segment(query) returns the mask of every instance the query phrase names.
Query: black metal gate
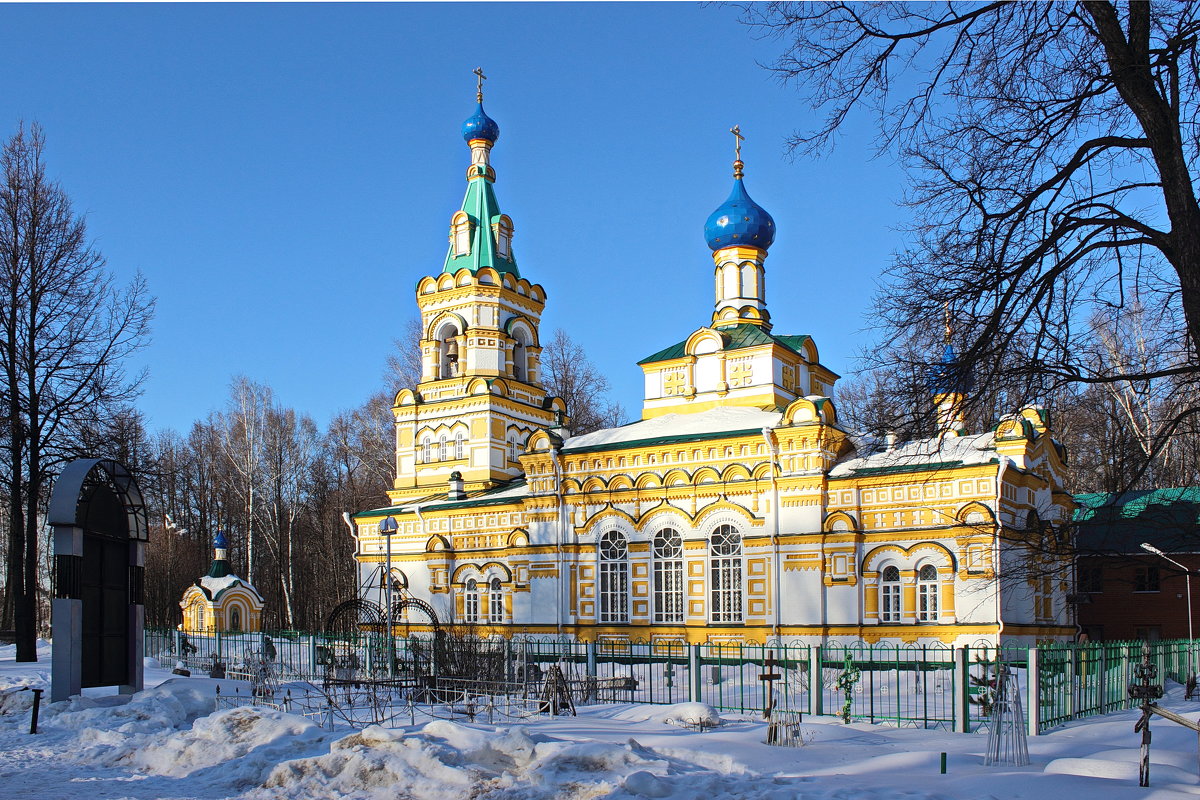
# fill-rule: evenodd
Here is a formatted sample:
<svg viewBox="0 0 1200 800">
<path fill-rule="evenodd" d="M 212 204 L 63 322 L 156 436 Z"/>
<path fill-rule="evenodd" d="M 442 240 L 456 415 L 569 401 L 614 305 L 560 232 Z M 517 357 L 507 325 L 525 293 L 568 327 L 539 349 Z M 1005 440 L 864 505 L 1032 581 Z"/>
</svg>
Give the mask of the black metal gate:
<svg viewBox="0 0 1200 800">
<path fill-rule="evenodd" d="M 82 635 L 83 642 L 82 687 L 104 686 L 127 683 L 129 674 L 129 585 L 130 573 L 129 536 L 127 516 L 121 501 L 113 489 L 103 483 L 95 482 L 86 488 L 91 490 L 85 501 L 87 512 L 83 534 L 82 605 L 83 616 Z"/>
</svg>

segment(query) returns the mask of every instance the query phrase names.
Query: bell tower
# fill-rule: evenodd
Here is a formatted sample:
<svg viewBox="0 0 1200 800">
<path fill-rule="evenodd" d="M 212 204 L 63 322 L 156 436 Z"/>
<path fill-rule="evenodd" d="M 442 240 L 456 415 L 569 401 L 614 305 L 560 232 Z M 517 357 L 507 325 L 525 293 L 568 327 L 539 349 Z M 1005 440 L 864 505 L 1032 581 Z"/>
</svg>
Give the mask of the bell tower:
<svg viewBox="0 0 1200 800">
<path fill-rule="evenodd" d="M 396 425 L 396 479 L 388 498 L 397 503 L 446 492 L 452 473 L 459 473 L 466 493 L 492 488 L 523 475 L 518 458 L 533 430 L 567 424 L 562 400 L 548 396 L 540 380 L 540 318 L 546 300 L 544 288 L 520 276 L 512 244 L 514 227 L 511 218 L 501 212 L 493 188 L 497 176 L 489 160 L 500 128 L 483 110 L 482 70 L 477 69 L 477 109 L 462 126 L 463 137 L 472 152 L 463 204 L 450 218 L 448 252 L 441 273 L 421 279 L 415 292 L 422 323 L 422 377 L 417 387 L 398 392 L 393 409 Z"/>
</svg>

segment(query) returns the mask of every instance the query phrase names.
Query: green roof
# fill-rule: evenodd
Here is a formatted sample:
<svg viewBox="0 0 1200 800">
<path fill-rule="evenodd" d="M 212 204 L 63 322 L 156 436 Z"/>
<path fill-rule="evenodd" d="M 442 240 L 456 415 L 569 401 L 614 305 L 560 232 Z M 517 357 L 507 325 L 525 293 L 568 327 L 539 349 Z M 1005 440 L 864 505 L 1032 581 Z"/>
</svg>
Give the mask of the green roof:
<svg viewBox="0 0 1200 800">
<path fill-rule="evenodd" d="M 706 440 L 737 438 L 750 435 L 762 436 L 762 428 L 740 430 L 673 435 L 614 442 L 609 442 L 588 446 L 573 448 L 564 446 L 562 453 L 576 454 L 601 451 L 638 448 L 638 447 Z"/>
<path fill-rule="evenodd" d="M 1077 544 L 1081 552 L 1106 553 L 1142 553 L 1141 542 L 1148 542 L 1167 552 L 1200 552 L 1200 487 L 1181 487 L 1116 493 L 1091 493 L 1074 496 L 1078 506 L 1073 520 L 1077 526 Z"/>
<path fill-rule="evenodd" d="M 447 502 L 445 493 L 438 493 L 407 502 L 401 505 L 358 512 L 352 515 L 354 519 L 386 516 L 392 514 L 411 513 L 406 510 L 415 505 L 421 505 L 432 502 L 438 502 L 430 510 L 441 510 L 505 504 L 513 502 L 516 498 L 512 497 L 494 497 L 495 494 L 517 488 L 525 484 L 526 480 L 522 477 L 514 479 L 498 486 L 472 493 L 464 500 Z"/>
<path fill-rule="evenodd" d="M 718 329 L 725 344 L 723 348 L 726 351 L 773 343 L 779 344 L 799 355 L 799 348 L 810 338 L 806 335 L 790 336 L 773 336 L 760 326 L 747 323 L 742 323 L 730 327 Z M 686 339 L 638 361 L 639 365 L 675 359 L 686 355 L 685 351 Z"/>
<path fill-rule="evenodd" d="M 486 177 L 475 177 L 469 181 L 461 210 L 470 217 L 473 227 L 470 250 L 467 254 L 455 256 L 452 242 L 443 268 L 443 273 L 454 273 L 463 268 L 467 268 L 473 273 L 484 267 L 491 267 L 502 273 L 508 273 L 520 278 L 511 245 L 508 258 L 501 257 L 496 249 L 492 225 L 500 220 L 501 213 L 490 179 Z"/>
<path fill-rule="evenodd" d="M 960 459 L 937 462 L 929 462 L 887 465 L 875 467 L 865 467 L 852 469 L 850 475 L 839 476 L 843 479 L 861 476 L 887 474 L 921 472 L 955 468 L 964 466 L 964 461 Z M 999 463 L 996 458 L 987 463 Z M 978 466 L 977 463 L 970 466 Z M 830 478 L 834 480 L 839 478 Z"/>
</svg>

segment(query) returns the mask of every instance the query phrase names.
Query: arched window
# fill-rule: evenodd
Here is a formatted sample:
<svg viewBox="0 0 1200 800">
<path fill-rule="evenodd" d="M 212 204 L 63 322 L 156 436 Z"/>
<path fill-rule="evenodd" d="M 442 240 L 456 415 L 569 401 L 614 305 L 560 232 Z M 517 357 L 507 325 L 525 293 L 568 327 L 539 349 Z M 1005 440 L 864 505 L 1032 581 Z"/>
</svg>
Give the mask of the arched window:
<svg viewBox="0 0 1200 800">
<path fill-rule="evenodd" d="M 711 573 L 711 622 L 734 623 L 743 621 L 743 580 L 742 543 L 740 534 L 732 525 L 720 525 L 713 531 L 710 541 Z"/>
<path fill-rule="evenodd" d="M 439 461 L 444 461 L 448 459 L 447 442 L 447 436 L 441 435 L 439 442 L 438 457 Z"/>
<path fill-rule="evenodd" d="M 890 623 L 897 623 L 901 621 L 901 593 L 900 574 L 898 568 L 894 566 L 889 566 L 884 568 L 880 576 L 880 612 L 879 617 L 881 622 Z"/>
<path fill-rule="evenodd" d="M 600 608 L 599 621 L 603 623 L 628 622 L 628 564 L 627 560 L 628 546 L 624 535 L 617 531 L 607 531 L 601 537 L 598 545 L 599 567 L 599 594 Z"/>
<path fill-rule="evenodd" d="M 201 604 L 197 604 L 196 613 L 196 624 L 197 630 L 204 630 L 205 626 L 205 607 Z"/>
<path fill-rule="evenodd" d="M 524 343 L 518 334 L 514 342 L 512 359 L 513 361 L 513 367 L 512 372 L 515 379 L 522 380 L 524 373 L 525 350 Z"/>
<path fill-rule="evenodd" d="M 455 327 L 449 326 L 440 333 L 440 371 L 439 378 L 446 379 L 458 375 L 459 351 L 457 337 L 459 333 Z"/>
<path fill-rule="evenodd" d="M 461 431 L 455 435 L 455 440 L 454 459 L 459 460 L 464 458 L 464 450 L 465 436 Z"/>
<path fill-rule="evenodd" d="M 938 576 L 936 567 L 931 564 L 926 564 L 919 569 L 917 585 L 917 596 L 918 600 L 917 617 L 918 622 L 936 622 L 938 618 Z"/>
<path fill-rule="evenodd" d="M 453 216 L 451 226 L 451 240 L 454 256 L 469 255 L 471 238 L 471 222 L 469 216 L 460 210 Z"/>
<path fill-rule="evenodd" d="M 233 632 L 239 632 L 242 630 L 241 611 L 239 607 L 235 606 L 231 608 L 230 615 L 230 622 L 229 629 Z"/>
<path fill-rule="evenodd" d="M 489 618 L 492 623 L 502 623 L 504 619 L 503 594 L 501 582 L 499 578 L 492 578 L 489 585 Z"/>
<path fill-rule="evenodd" d="M 511 247 L 511 241 L 513 230 L 512 220 L 506 215 L 501 215 L 497 222 L 493 224 L 493 229 L 495 233 L 497 254 L 502 258 L 506 259 L 510 259 Z"/>
<path fill-rule="evenodd" d="M 653 545 L 654 622 L 673 623 L 683 622 L 683 576 L 682 541 L 679 532 L 671 528 L 665 528 L 655 534 Z"/>
<path fill-rule="evenodd" d="M 421 463 L 432 463 L 432 443 L 431 439 L 427 437 L 422 444 Z"/>
<path fill-rule="evenodd" d="M 479 609 L 480 601 L 478 585 L 475 579 L 470 579 L 465 583 L 463 609 L 463 618 L 465 623 L 477 623 L 479 620 Z"/>
<path fill-rule="evenodd" d="M 508 438 L 508 450 L 509 448 L 508 460 L 512 462 L 516 462 L 518 458 L 518 453 L 517 434 L 510 431 Z"/>
</svg>

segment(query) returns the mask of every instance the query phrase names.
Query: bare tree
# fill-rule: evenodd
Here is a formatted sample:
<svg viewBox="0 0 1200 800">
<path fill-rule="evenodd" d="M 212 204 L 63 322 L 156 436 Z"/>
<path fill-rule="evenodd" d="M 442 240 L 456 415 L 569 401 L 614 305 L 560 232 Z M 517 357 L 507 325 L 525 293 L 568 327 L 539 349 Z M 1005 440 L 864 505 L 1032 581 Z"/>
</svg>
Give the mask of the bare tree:
<svg viewBox="0 0 1200 800">
<path fill-rule="evenodd" d="M 270 387 L 255 383 L 244 376 L 238 376 L 233 380 L 227 412 L 215 415 L 212 424 L 219 432 L 223 452 L 239 478 L 238 487 L 244 502 L 246 527 L 245 536 L 246 578 L 253 584 L 256 576 L 256 515 L 260 512 L 256 504 L 263 475 L 264 446 L 268 412 L 273 402 L 273 394 Z"/>
<path fill-rule="evenodd" d="M 938 337 L 931 324 L 948 304 L 954 311 L 963 363 L 975 369 L 977 384 L 1017 386 L 1030 400 L 1064 384 L 1125 383 L 1167 376 L 1194 381 L 1200 371 L 1200 218 L 1194 172 L 1200 150 L 1200 58 L 1197 51 L 1200 5 L 1182 2 L 1088 2 L 1066 3 L 775 3 L 746 6 L 744 18 L 760 32 L 780 37 L 787 45 L 773 69 L 828 115 L 816 130 L 798 133 L 789 144 L 799 150 L 825 147 L 853 112 L 866 110 L 878 120 L 880 148 L 902 157 L 914 182 L 907 201 L 917 210 L 909 244 L 892 269 L 877 311 L 890 332 L 921 328 L 932 351 Z M 1087 321 L 1102 310 L 1112 322 L 1138 304 L 1157 310 L 1170 322 L 1155 363 L 1096 361 L 1098 331 Z M 1196 412 L 1194 403 L 1155 433 L 1157 450 L 1177 424 Z"/>
<path fill-rule="evenodd" d="M 270 406 L 265 413 L 263 476 L 265 487 L 267 524 L 264 528 L 264 536 L 276 566 L 283 603 L 284 622 L 289 629 L 294 627 L 296 615 L 297 531 L 307 498 L 307 478 L 317 457 L 318 432 L 313 420 L 288 408 Z"/>
<path fill-rule="evenodd" d="M 577 435 L 603 428 L 622 424 L 625 413 L 619 403 L 611 402 L 607 397 L 609 382 L 588 358 L 585 351 L 563 329 L 556 329 L 550 341 L 545 345 L 541 355 L 541 379 L 547 392 L 564 400 L 571 423 L 572 432 Z"/>
<path fill-rule="evenodd" d="M 385 393 L 390 392 L 389 400 L 401 389 L 414 387 L 421 381 L 422 367 L 421 341 L 423 334 L 422 324 L 419 318 L 409 317 L 404 321 L 402 337 L 393 340 L 393 352 L 387 356 L 383 379 Z"/>
<path fill-rule="evenodd" d="M 77 455 L 76 438 L 81 427 L 134 397 L 141 377 L 126 375 L 121 362 L 146 342 L 153 305 L 140 274 L 125 288 L 116 287 L 101 254 L 88 243 L 84 219 L 75 215 L 65 190 L 45 175 L 43 131 L 36 124 L 26 131 L 22 126 L 0 152 L 3 182 L 0 186 L 0 369 L 3 373 L 6 446 L 3 481 L 8 499 L 8 552 L 6 586 L 14 616 L 18 661 L 35 661 L 40 521 L 50 477 L 65 460 Z"/>
</svg>

